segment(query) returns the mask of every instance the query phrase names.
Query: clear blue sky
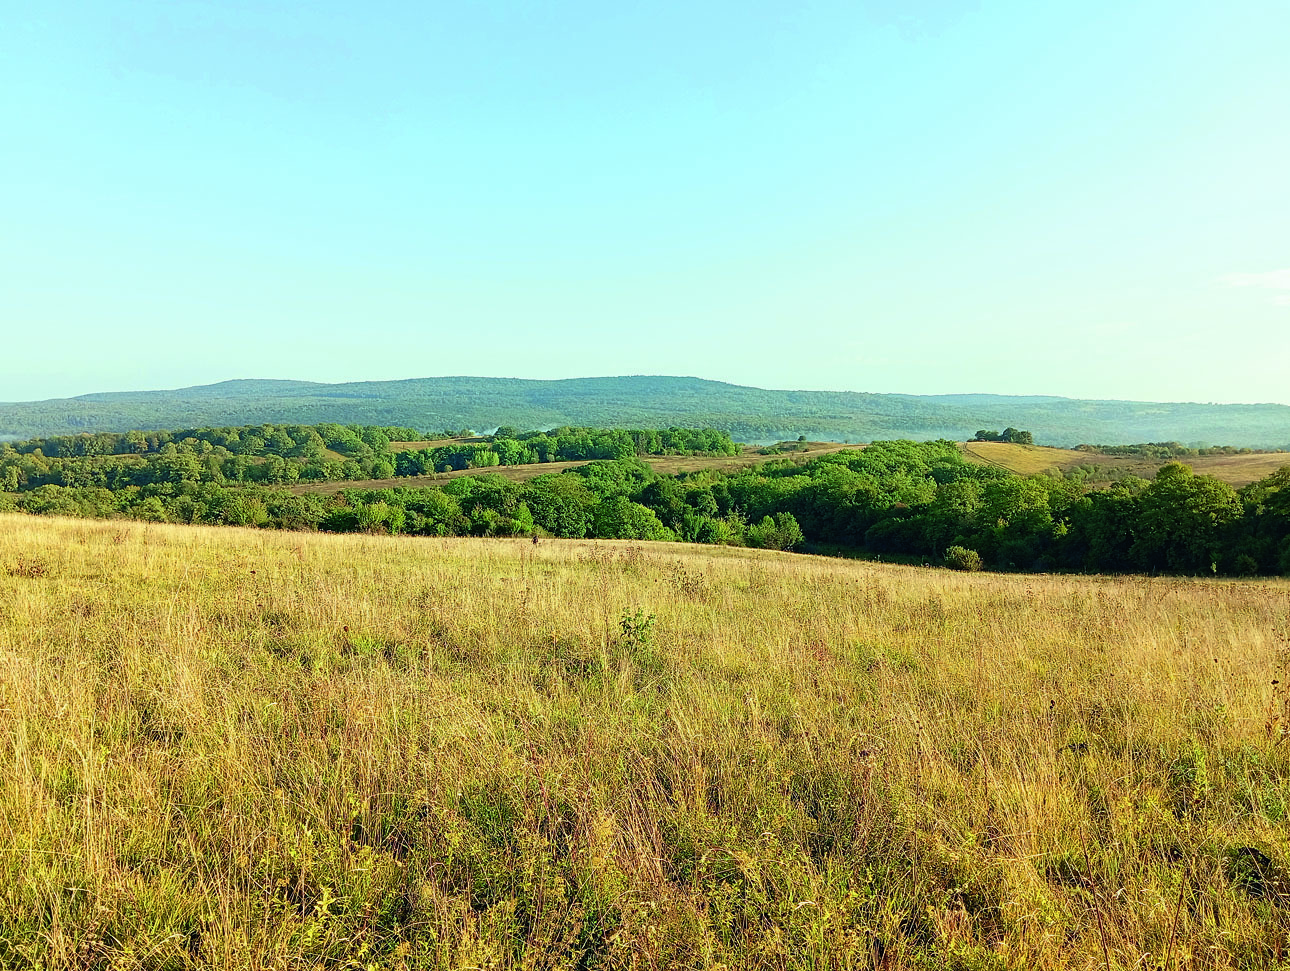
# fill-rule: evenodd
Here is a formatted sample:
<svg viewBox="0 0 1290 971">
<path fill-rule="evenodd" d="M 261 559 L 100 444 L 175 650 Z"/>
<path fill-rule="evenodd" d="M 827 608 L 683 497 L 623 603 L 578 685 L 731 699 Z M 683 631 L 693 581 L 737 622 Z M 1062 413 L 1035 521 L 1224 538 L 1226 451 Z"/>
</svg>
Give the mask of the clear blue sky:
<svg viewBox="0 0 1290 971">
<path fill-rule="evenodd" d="M 767 387 L 935 393 L 972 391 L 1167 400 L 1290 402 L 1290 13 L 1286 0 L 1062 0 L 735 2 L 274 2 L 245 0 L 9 3 L 0 36 L 0 400 L 189 385 L 245 376 L 333 381 L 466 374 L 547 378 L 632 373 L 690 374 Z"/>
</svg>

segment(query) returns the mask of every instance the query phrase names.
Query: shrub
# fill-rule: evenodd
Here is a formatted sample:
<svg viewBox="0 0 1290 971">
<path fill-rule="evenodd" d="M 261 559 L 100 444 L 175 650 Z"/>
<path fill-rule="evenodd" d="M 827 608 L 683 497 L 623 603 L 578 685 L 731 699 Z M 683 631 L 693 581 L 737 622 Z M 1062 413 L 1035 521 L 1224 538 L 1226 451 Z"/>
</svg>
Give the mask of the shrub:
<svg viewBox="0 0 1290 971">
<path fill-rule="evenodd" d="M 780 550 L 791 550 L 800 544 L 804 538 L 803 533 L 796 519 L 791 513 L 784 512 L 769 516 L 765 516 L 760 523 L 747 527 L 747 538 L 750 545 L 767 549 Z"/>
<path fill-rule="evenodd" d="M 977 551 L 958 545 L 947 548 L 944 557 L 945 565 L 952 569 L 973 572 L 982 570 L 984 565 L 982 558 Z"/>
<path fill-rule="evenodd" d="M 706 544 L 721 545 L 741 545 L 743 525 L 737 516 L 722 518 L 707 516 L 700 516 L 695 529 L 695 542 Z"/>
</svg>

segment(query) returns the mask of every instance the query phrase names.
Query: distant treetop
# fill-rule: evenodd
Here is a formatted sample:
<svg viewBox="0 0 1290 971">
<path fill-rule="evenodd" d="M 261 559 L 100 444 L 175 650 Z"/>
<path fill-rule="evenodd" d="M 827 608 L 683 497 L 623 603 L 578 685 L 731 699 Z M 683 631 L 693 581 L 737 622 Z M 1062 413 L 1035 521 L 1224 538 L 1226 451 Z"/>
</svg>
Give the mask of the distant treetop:
<svg viewBox="0 0 1290 971">
<path fill-rule="evenodd" d="M 978 430 L 975 434 L 973 441 L 990 442 L 1002 442 L 1015 444 L 1034 445 L 1033 435 L 1030 431 L 1020 430 L 1013 427 L 1008 427 L 1002 432 L 987 430 Z"/>
</svg>

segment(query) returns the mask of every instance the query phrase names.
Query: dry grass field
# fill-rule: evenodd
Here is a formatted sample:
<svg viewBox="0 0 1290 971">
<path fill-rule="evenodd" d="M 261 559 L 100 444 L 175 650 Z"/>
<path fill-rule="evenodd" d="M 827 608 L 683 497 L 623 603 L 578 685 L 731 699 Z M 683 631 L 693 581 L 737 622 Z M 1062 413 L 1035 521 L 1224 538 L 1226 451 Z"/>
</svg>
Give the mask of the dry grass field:
<svg viewBox="0 0 1290 971">
<path fill-rule="evenodd" d="M 1290 454 L 1282 453 L 1269 453 L 1265 454 L 1200 456 L 1188 461 L 1196 473 L 1211 475 L 1237 486 L 1244 485 L 1268 476 L 1290 464 Z"/>
<path fill-rule="evenodd" d="M 785 968 L 1269 969 L 1290 967 L 1290 584 L 986 575 L 732 549 L 611 542 L 379 538 L 0 516 L 0 967 L 56 969 Z"/>
<path fill-rule="evenodd" d="M 1051 469 L 1064 471 L 1078 466 L 1098 466 L 1111 471 L 1125 471 L 1150 480 L 1166 461 L 1127 456 L 1112 456 L 1067 449 L 994 442 L 965 442 L 962 447 L 968 460 L 997 466 L 1021 474 L 1037 474 Z M 1262 479 L 1290 463 L 1290 453 L 1253 453 L 1244 455 L 1221 455 L 1186 457 L 1178 460 L 1190 465 L 1197 474 L 1211 475 L 1237 487 Z"/>
<path fill-rule="evenodd" d="M 997 442 L 984 442 L 970 441 L 962 444 L 962 449 L 967 460 L 993 465 L 1023 475 L 1040 473 L 1052 469 L 1060 470 L 1083 464 L 1101 463 L 1105 460 L 1130 467 L 1148 465 L 1137 459 L 1124 459 L 1094 455 L 1076 450 Z"/>
<path fill-rule="evenodd" d="M 540 475 L 559 472 L 588 463 L 581 460 L 572 461 L 514 465 L 461 470 L 430 475 L 369 480 L 302 483 L 291 486 L 290 491 L 297 494 L 313 493 L 332 494 L 348 488 L 377 489 L 404 487 L 413 488 L 441 484 L 450 479 L 468 475 L 497 474 L 514 481 L 526 481 Z M 641 460 L 660 473 L 673 474 L 709 469 L 728 472 L 778 459 L 802 461 L 839 451 L 864 448 L 859 445 L 825 442 L 792 443 L 794 451 L 773 455 L 764 455 L 756 448 L 745 445 L 741 454 L 734 456 L 642 456 Z M 424 443 L 391 443 L 397 451 L 404 446 L 419 446 Z M 424 448 L 439 445 L 445 442 L 426 442 Z"/>
</svg>

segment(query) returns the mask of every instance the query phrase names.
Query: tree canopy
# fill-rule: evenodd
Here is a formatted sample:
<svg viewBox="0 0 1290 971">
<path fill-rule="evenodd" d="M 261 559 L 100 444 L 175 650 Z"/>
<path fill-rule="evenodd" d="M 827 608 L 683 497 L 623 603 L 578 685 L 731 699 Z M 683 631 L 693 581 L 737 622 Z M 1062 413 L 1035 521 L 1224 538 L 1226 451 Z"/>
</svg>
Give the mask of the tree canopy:
<svg viewBox="0 0 1290 971">
<path fill-rule="evenodd" d="M 110 440 L 45 441 L 0 446 L 0 508 L 35 513 L 286 528 L 438 535 L 549 536 L 688 541 L 904 558 L 937 564 L 947 557 L 962 568 L 1155 572 L 1207 575 L 1290 574 L 1290 466 L 1240 490 L 1176 462 L 1161 467 L 1153 482 L 1126 476 L 1105 489 L 1092 489 L 1076 475 L 1019 476 L 992 466 L 968 462 L 953 441 L 886 441 L 810 459 L 777 456 L 757 467 L 664 476 L 637 458 L 640 454 L 734 448 L 723 433 L 677 429 L 628 431 L 569 427 L 543 432 L 514 431 L 391 454 L 391 429 L 344 426 L 254 426 L 118 436 Z M 293 495 L 283 487 L 336 466 L 336 478 L 357 477 L 383 468 L 405 477 L 423 468 L 476 468 L 482 472 L 427 486 L 343 489 L 334 495 Z M 582 465 L 519 482 L 486 470 L 535 455 L 539 461 L 582 460 Z"/>
</svg>

